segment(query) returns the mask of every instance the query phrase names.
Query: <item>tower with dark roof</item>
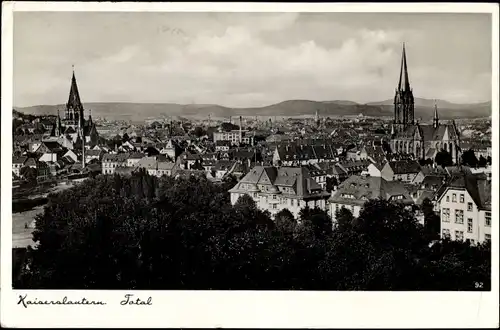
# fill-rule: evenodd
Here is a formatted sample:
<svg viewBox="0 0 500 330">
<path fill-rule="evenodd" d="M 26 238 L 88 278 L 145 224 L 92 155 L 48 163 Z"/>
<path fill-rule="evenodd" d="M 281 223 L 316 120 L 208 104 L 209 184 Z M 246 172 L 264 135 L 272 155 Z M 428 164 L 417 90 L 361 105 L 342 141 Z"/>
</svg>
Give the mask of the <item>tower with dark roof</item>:
<svg viewBox="0 0 500 330">
<path fill-rule="evenodd" d="M 74 70 L 73 66 L 73 70 L 69 95 L 68 100 L 66 104 L 65 111 L 65 121 L 67 125 L 71 125 L 76 126 L 81 118 L 84 125 L 84 109 L 80 97 Z"/>
<path fill-rule="evenodd" d="M 436 129 L 439 125 L 439 121 L 437 105 L 437 101 L 435 99 L 434 102 L 434 110 L 433 127 Z"/>
<path fill-rule="evenodd" d="M 399 82 L 395 92 L 394 105 L 394 124 L 397 124 L 397 126 L 402 126 L 402 129 L 406 128 L 409 125 L 414 125 L 414 99 L 412 89 L 410 86 L 407 64 L 405 45 L 403 42 L 403 48 L 402 53 L 400 73 Z"/>
</svg>

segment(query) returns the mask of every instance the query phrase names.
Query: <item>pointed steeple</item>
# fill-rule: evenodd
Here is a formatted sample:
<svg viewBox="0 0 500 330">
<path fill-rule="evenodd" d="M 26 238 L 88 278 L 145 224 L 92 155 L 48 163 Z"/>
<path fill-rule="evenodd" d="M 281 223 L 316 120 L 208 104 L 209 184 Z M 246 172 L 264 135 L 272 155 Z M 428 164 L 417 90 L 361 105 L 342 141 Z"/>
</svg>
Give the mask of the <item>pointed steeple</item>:
<svg viewBox="0 0 500 330">
<path fill-rule="evenodd" d="M 94 125 L 93 124 L 91 113 L 91 109 L 89 109 L 89 114 L 88 125 L 90 126 Z"/>
<path fill-rule="evenodd" d="M 56 127 L 55 130 L 55 136 L 59 137 L 61 134 L 61 120 L 60 116 L 59 109 L 57 109 Z"/>
<path fill-rule="evenodd" d="M 83 117 L 83 106 L 80 97 L 76 80 L 74 69 L 74 64 L 73 69 L 70 90 L 68 100 L 67 105 L 66 103 L 67 118 L 75 121 L 76 122 L 80 120 L 79 117 Z"/>
<path fill-rule="evenodd" d="M 439 126 L 439 120 L 438 113 L 437 102 L 438 101 L 434 100 L 434 114 L 433 123 L 433 127 L 436 128 Z"/>
<path fill-rule="evenodd" d="M 408 91 L 410 90 L 410 86 L 407 67 L 406 53 L 405 48 L 405 43 L 403 43 L 403 48 L 402 52 L 401 65 L 399 82 L 398 86 L 398 90 L 401 91 Z"/>
</svg>

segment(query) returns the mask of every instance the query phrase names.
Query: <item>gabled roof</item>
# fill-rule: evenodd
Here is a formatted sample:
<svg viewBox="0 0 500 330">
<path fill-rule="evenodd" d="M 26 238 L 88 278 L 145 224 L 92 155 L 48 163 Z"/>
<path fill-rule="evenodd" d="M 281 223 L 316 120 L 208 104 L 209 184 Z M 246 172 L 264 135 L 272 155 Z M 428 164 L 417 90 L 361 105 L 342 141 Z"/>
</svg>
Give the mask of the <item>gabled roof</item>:
<svg viewBox="0 0 500 330">
<path fill-rule="evenodd" d="M 300 198 L 317 197 L 328 197 L 330 194 L 322 190 L 318 183 L 311 177 L 309 171 L 305 166 L 295 167 L 281 167 L 277 168 L 272 166 L 256 166 L 248 172 L 231 191 L 234 192 L 247 191 L 245 190 L 240 190 L 240 184 L 253 184 L 256 191 L 258 191 L 257 185 L 271 186 L 271 193 L 282 193 L 277 187 L 284 187 L 293 188 L 294 193 L 286 192 Z"/>
<path fill-rule="evenodd" d="M 380 198 L 387 200 L 391 200 L 391 197 L 398 196 L 402 196 L 402 199 L 393 200 L 405 204 L 412 204 L 413 200 L 408 190 L 403 183 L 396 181 L 387 181 L 381 177 L 359 176 L 353 175 L 339 185 L 338 189 L 330 199 L 330 202 L 344 204 L 363 205 L 367 200 Z M 346 196 L 353 196 L 353 198 L 349 198 Z"/>
<path fill-rule="evenodd" d="M 418 162 L 413 160 L 414 161 L 408 160 L 404 160 L 400 161 L 391 161 L 388 163 L 391 169 L 393 170 L 394 174 L 399 174 L 416 173 L 420 172 L 420 166 Z"/>
<path fill-rule="evenodd" d="M 12 163 L 15 164 L 24 164 L 28 158 L 29 157 L 23 156 L 19 157 L 13 157 L 12 159 Z"/>
<path fill-rule="evenodd" d="M 220 160 L 216 162 L 213 168 L 216 171 L 228 171 L 235 165 L 236 161 L 224 160 Z"/>
<path fill-rule="evenodd" d="M 127 153 L 123 153 L 113 154 L 105 153 L 103 157 L 103 162 L 122 162 L 126 161 L 129 157 L 129 154 Z"/>
</svg>

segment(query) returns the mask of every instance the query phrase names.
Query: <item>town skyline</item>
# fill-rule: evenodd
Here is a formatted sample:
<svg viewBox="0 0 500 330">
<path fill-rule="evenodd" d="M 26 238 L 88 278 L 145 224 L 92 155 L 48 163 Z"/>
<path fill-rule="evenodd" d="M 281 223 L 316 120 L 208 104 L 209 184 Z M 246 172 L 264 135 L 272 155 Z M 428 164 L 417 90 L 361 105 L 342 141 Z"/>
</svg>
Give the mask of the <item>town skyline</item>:
<svg viewBox="0 0 500 330">
<path fill-rule="evenodd" d="M 84 103 L 151 103 L 214 104 L 234 108 L 266 106 L 288 100 L 307 100 L 320 101 L 347 100 L 362 104 L 391 99 L 399 76 L 402 43 L 406 43 L 410 82 L 416 98 L 437 99 L 460 104 L 491 102 L 491 51 L 484 51 L 491 48 L 491 17 L 487 14 L 366 14 L 324 13 L 320 14 L 278 13 L 271 14 L 225 13 L 25 13 L 15 13 L 14 27 L 14 106 L 19 107 L 64 103 L 67 96 L 67 81 L 74 64 Z M 42 40 L 32 36 L 37 33 L 54 36 Z M 91 38 L 96 33 L 103 34 L 98 38 Z"/>
</svg>

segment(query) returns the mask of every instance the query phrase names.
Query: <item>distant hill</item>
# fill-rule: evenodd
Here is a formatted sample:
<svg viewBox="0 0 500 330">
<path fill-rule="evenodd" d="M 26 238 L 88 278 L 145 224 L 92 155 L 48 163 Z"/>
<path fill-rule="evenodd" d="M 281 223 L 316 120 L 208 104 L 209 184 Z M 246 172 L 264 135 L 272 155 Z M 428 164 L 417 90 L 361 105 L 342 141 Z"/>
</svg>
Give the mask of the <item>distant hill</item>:
<svg viewBox="0 0 500 330">
<path fill-rule="evenodd" d="M 214 118 L 219 118 L 233 116 L 313 116 L 318 109 L 320 116 L 342 116 L 362 114 L 366 116 L 393 116 L 393 100 L 389 100 L 364 104 L 344 100 L 326 101 L 296 100 L 289 100 L 263 107 L 243 108 L 233 108 L 212 104 L 196 104 L 184 105 L 172 103 L 85 103 L 84 108 L 92 110 L 92 116 L 120 120 L 142 121 L 149 118 L 176 116 L 207 118 L 209 114 Z M 491 115 L 491 102 L 472 104 L 457 104 L 438 99 L 439 114 L 441 119 L 486 117 Z M 434 100 L 416 98 L 415 103 L 415 117 L 424 120 L 428 120 L 432 118 L 434 111 Z M 64 105 L 41 105 L 14 109 L 27 114 L 42 115 L 55 115 L 58 108 L 63 114 Z"/>
</svg>

